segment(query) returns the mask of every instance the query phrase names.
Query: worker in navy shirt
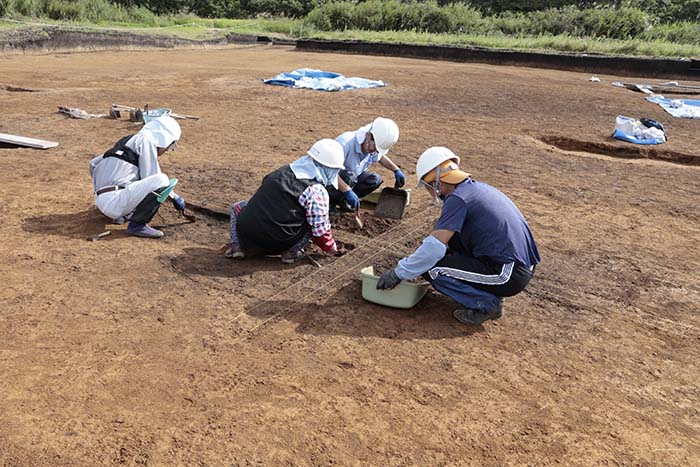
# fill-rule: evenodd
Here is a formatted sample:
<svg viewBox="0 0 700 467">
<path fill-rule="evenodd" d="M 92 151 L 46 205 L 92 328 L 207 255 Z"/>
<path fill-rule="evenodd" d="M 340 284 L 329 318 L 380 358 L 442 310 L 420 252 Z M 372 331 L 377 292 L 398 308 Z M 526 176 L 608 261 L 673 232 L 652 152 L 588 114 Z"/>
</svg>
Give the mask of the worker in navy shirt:
<svg viewBox="0 0 700 467">
<path fill-rule="evenodd" d="M 534 239 L 527 223 L 515 204 L 504 194 L 488 184 L 474 180 L 469 174 L 458 169 L 460 160 L 449 148 L 433 147 L 425 151 L 418 160 L 416 173 L 420 184 L 424 185 L 436 199 L 444 201 L 441 214 L 435 228 L 412 255 L 400 260 L 395 269 L 385 272 L 378 281 L 377 289 L 392 289 L 402 281 L 422 276 L 438 291 L 452 298 L 462 306 L 454 311 L 453 316 L 463 324 L 479 325 L 485 321 L 502 317 L 502 297 L 512 296 L 524 290 L 532 277 L 540 258 Z"/>
<path fill-rule="evenodd" d="M 364 126 L 355 131 L 349 131 L 341 134 L 335 139 L 343 146 L 344 156 L 344 168 L 339 172 L 338 187 L 327 186 L 332 206 L 338 206 L 341 211 L 350 211 L 357 210 L 360 205 L 360 199 L 376 190 L 383 182 L 380 175 L 369 170 L 372 164 L 377 163 L 390 170 L 394 173 L 396 189 L 402 187 L 406 181 L 406 177 L 400 169 L 387 155 L 390 148 L 399 140 L 399 128 L 393 120 L 379 116 L 370 124 Z"/>
</svg>

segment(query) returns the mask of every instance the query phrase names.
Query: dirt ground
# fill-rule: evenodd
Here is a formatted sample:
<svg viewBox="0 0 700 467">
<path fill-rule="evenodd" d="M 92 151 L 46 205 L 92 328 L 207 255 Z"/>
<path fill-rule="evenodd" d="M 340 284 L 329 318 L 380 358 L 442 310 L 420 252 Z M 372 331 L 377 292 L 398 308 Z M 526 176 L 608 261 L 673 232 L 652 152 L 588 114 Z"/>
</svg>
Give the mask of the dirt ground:
<svg viewBox="0 0 700 467">
<path fill-rule="evenodd" d="M 615 80 L 647 82 L 643 77 L 603 76 L 597 85 L 580 73 L 394 58 L 302 53 L 281 46 L 232 46 L 227 48 L 13 54 L 0 55 L 0 132 L 60 141 L 60 147 L 46 151 L 0 148 L 0 466 L 191 465 L 329 466 L 558 465 L 607 466 L 700 465 L 700 255 L 700 134 L 698 121 L 675 119 L 637 93 L 608 85 Z M 199 121 L 182 121 L 183 136 L 178 150 L 165 156 L 161 164 L 187 201 L 219 211 L 254 192 L 263 175 L 301 155 L 315 140 L 360 127 L 380 115 L 396 119 L 402 136 L 390 155 L 415 180 L 415 160 L 429 145 L 447 145 L 462 157 L 462 167 L 508 194 L 528 219 L 544 259 L 527 291 L 506 301 L 504 318 L 473 329 L 452 319 L 453 302 L 433 291 L 410 311 L 384 308 L 362 300 L 359 269 L 371 263 L 382 270 L 417 246 L 439 213 L 424 193 L 415 191 L 403 222 L 374 224 L 370 234 L 341 221 L 335 234 L 356 248 L 339 260 L 316 255 L 322 270 L 305 261 L 289 266 L 272 257 L 236 262 L 222 257 L 228 224 L 197 213 L 197 223 L 185 223 L 168 204 L 153 222 L 167 233 L 162 241 L 126 237 L 125 225 L 111 225 L 95 209 L 87 161 L 139 127 L 123 119 L 74 120 L 56 112 L 58 104 L 104 114 L 112 103 L 171 107 L 176 112 L 201 116 Z M 384 89 L 328 93 L 264 86 L 259 79 L 304 66 L 387 81 Z M 642 149 L 610 139 L 616 114 L 657 119 L 667 124 L 671 138 L 665 146 Z M 85 239 L 106 229 L 113 234 L 95 243 Z"/>
</svg>

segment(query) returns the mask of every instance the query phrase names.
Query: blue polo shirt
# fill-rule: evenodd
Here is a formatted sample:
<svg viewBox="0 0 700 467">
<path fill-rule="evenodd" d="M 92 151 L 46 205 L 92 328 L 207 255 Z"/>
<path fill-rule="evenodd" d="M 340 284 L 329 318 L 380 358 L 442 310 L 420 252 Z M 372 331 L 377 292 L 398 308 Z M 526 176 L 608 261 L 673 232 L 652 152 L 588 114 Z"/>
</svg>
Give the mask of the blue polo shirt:
<svg viewBox="0 0 700 467">
<path fill-rule="evenodd" d="M 464 248 L 476 258 L 485 257 L 500 264 L 518 262 L 528 268 L 540 262 L 539 252 L 527 222 L 513 202 L 504 194 L 497 189 L 485 183 L 468 179 L 456 186 L 455 191 L 446 197 L 437 225 L 435 230 L 448 230 L 456 232 Z"/>
<path fill-rule="evenodd" d="M 367 171 L 372 164 L 379 161 L 382 156 L 377 152 L 366 154 L 362 153 L 361 145 L 365 138 L 372 124 L 361 127 L 361 128 L 355 131 L 351 131 L 343 133 L 336 138 L 336 141 L 342 145 L 345 157 L 344 162 L 345 169 L 352 172 L 356 177 Z"/>
</svg>

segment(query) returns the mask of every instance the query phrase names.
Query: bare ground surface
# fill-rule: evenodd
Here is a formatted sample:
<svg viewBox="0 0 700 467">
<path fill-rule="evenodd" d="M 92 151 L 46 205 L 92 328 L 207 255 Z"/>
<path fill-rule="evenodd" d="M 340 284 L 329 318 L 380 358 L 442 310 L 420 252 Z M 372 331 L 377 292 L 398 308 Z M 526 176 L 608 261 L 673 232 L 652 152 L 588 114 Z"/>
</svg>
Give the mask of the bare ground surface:
<svg viewBox="0 0 700 467">
<path fill-rule="evenodd" d="M 305 53 L 274 47 L 233 47 L 216 49 L 115 51 L 0 56 L 0 132 L 60 141 L 60 147 L 46 151 L 0 148 L 0 395 L 0 466 L 182 465 L 433 466 L 442 465 L 700 465 L 699 360 L 700 329 L 698 121 L 674 119 L 636 93 L 606 85 L 613 80 L 640 80 L 644 77 L 600 76 L 606 84 L 594 84 L 578 73 L 406 59 Z M 303 261 L 289 267 L 273 257 L 233 263 L 222 256 L 227 223 L 197 213 L 197 223 L 186 223 L 167 205 L 153 224 L 165 226 L 166 238 L 156 241 L 126 237 L 125 226 L 109 225 L 94 209 L 87 163 L 120 137 L 138 129 L 126 120 L 74 120 L 55 112 L 59 104 L 104 114 L 112 102 L 137 106 L 147 103 L 203 118 L 184 122 L 180 149 L 162 159 L 164 172 L 180 179 L 179 191 L 190 201 L 217 211 L 254 193 L 263 175 L 302 154 L 315 140 L 361 126 L 380 114 L 397 120 L 402 136 L 391 157 L 412 175 L 417 156 L 431 144 L 452 147 L 475 177 L 499 187 L 521 207 L 537 238 L 544 261 L 527 291 L 507 301 L 504 319 L 474 329 L 461 325 L 450 316 L 455 303 L 433 292 L 410 311 L 392 310 L 362 301 L 358 269 L 369 263 L 382 270 L 417 246 L 438 213 L 422 192 L 415 192 L 404 220 L 396 223 L 372 223 L 371 235 L 343 219 L 336 228 L 337 237 L 356 248 L 339 260 L 314 253 L 323 270 Z M 388 88 L 326 94 L 262 85 L 259 79 L 301 67 L 319 68 L 388 81 Z M 617 114 L 658 119 L 669 128 L 671 140 L 649 153 L 609 138 Z M 106 229 L 114 233 L 96 243 L 85 239 Z"/>
</svg>

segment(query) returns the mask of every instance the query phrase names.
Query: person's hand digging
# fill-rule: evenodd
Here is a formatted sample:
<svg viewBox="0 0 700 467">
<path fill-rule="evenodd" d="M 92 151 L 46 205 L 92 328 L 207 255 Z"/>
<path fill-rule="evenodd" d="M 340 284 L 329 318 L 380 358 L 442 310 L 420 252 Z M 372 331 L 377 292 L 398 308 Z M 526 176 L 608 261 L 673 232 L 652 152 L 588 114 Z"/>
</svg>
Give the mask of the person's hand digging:
<svg viewBox="0 0 700 467">
<path fill-rule="evenodd" d="M 406 177 L 404 173 L 399 169 L 398 168 L 394 171 L 395 179 L 395 188 L 399 188 L 403 187 L 406 183 Z"/>
<path fill-rule="evenodd" d="M 186 206 L 186 204 L 184 198 L 180 196 L 176 196 L 176 197 L 172 199 L 173 206 L 174 206 L 176 210 L 180 211 L 184 211 Z"/>
<path fill-rule="evenodd" d="M 356 193 L 352 190 L 348 190 L 350 191 L 344 192 L 342 193 L 345 199 L 350 206 L 353 210 L 357 210 L 360 206 L 360 200 Z"/>
<path fill-rule="evenodd" d="M 378 280 L 376 288 L 380 290 L 391 289 L 395 288 L 401 281 L 401 280 L 397 275 L 393 269 L 382 274 Z"/>
</svg>

